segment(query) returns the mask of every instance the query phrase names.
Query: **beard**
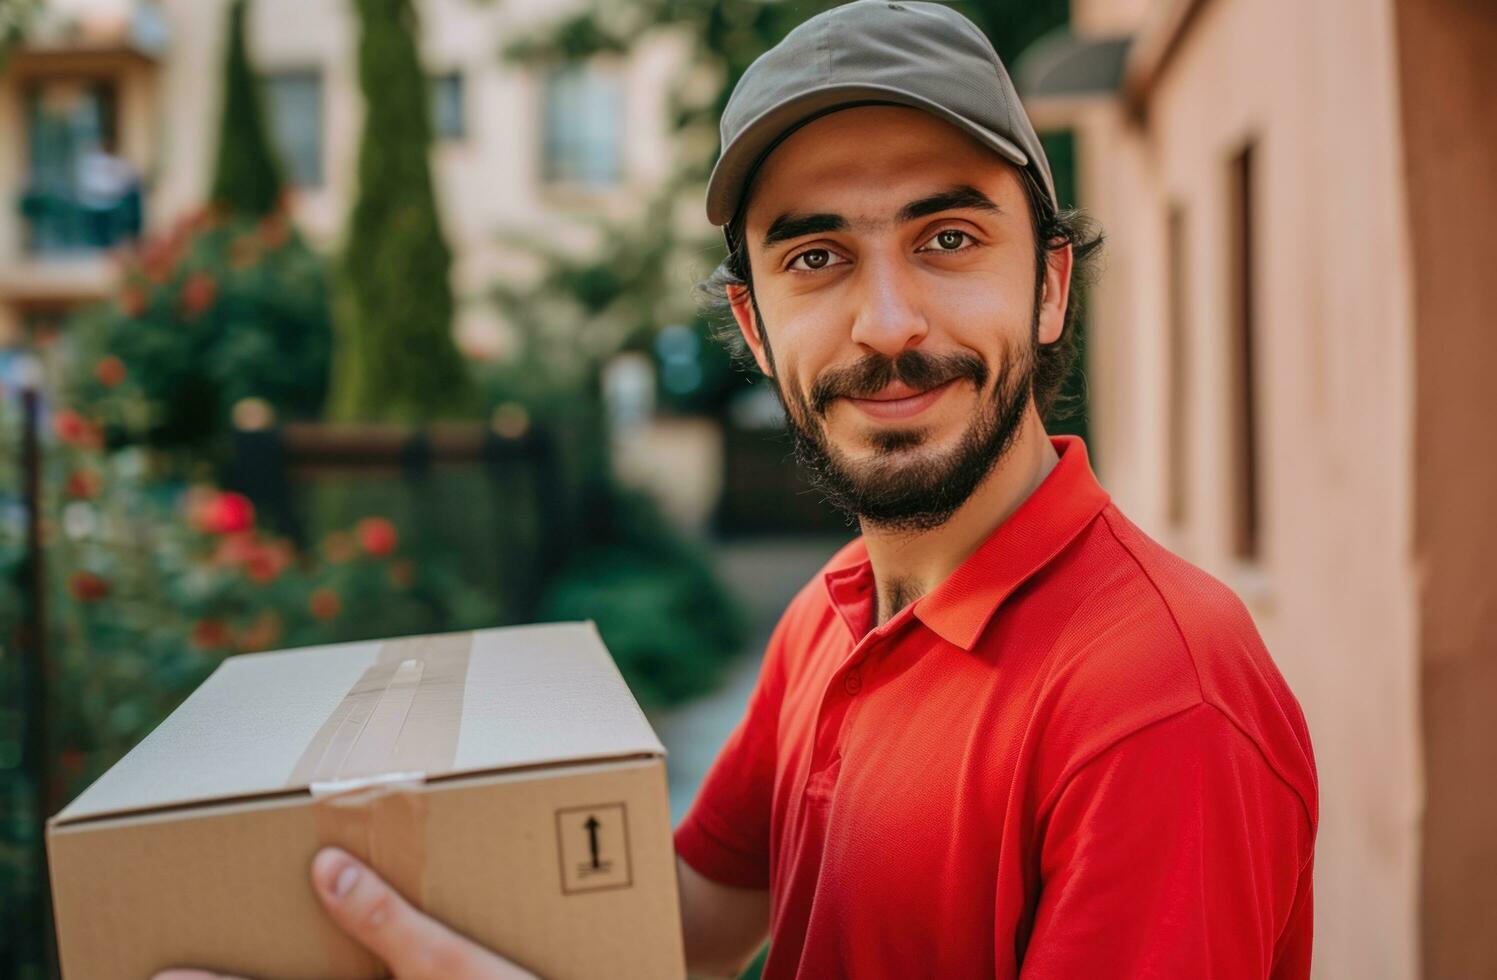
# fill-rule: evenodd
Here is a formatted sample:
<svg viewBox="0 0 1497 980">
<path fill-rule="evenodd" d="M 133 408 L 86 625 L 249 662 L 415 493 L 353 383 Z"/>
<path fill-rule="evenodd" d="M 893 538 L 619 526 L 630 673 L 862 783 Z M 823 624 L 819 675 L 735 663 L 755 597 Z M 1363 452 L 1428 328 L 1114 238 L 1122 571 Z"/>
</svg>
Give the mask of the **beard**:
<svg viewBox="0 0 1497 980">
<path fill-rule="evenodd" d="M 851 367 L 830 369 L 817 378 L 808 398 L 792 380 L 793 398 L 788 401 L 776 371 L 771 381 L 784 410 L 797 461 L 805 470 L 813 488 L 849 519 L 895 531 L 918 532 L 941 526 L 963 505 L 1014 444 L 1032 393 L 1037 357 L 1037 315 L 1027 344 L 1007 346 L 989 397 L 983 399 L 957 446 L 944 453 L 920 452 L 928 432 L 920 427 L 875 429 L 869 438 L 875 454 L 869 460 L 855 461 L 829 442 L 825 429 L 826 414 L 837 397 L 870 397 L 896 379 L 922 392 L 951 381 L 970 380 L 980 397 L 988 384 L 988 366 L 974 354 L 933 355 L 915 349 L 891 359 L 874 353 Z M 754 305 L 770 366 L 774 364 L 763 321 Z"/>
</svg>

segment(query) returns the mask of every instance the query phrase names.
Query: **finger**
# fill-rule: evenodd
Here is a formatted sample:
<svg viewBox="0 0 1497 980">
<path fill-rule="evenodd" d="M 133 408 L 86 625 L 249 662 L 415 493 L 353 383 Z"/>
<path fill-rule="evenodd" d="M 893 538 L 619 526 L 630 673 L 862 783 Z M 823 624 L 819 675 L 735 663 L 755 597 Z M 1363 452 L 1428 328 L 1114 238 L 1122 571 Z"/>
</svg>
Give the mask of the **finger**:
<svg viewBox="0 0 1497 980">
<path fill-rule="evenodd" d="M 417 910 L 374 872 L 339 848 L 325 847 L 314 858 L 312 874 L 317 893 L 337 924 L 382 960 L 395 976 L 403 980 L 495 980 L 529 976 L 486 950 Z"/>
</svg>

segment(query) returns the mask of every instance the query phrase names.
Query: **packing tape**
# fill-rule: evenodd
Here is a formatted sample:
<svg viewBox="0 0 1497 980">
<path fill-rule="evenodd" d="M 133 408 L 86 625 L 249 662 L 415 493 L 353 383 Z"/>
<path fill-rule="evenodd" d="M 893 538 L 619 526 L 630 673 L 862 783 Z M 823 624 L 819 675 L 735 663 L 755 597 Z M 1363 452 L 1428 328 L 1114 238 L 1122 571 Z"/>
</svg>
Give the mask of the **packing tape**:
<svg viewBox="0 0 1497 980">
<path fill-rule="evenodd" d="M 314 798 L 313 808 L 318 845 L 335 844 L 362 860 L 416 907 L 424 908 L 425 833 L 426 801 L 420 779 L 404 782 L 384 780 Z M 364 978 L 388 976 L 381 961 L 341 931 L 330 927 L 325 934 L 329 976 L 339 978 Z"/>
<path fill-rule="evenodd" d="M 337 845 L 364 861 L 417 907 L 424 907 L 426 797 L 423 789 L 426 773 L 449 771 L 456 754 L 473 633 L 462 632 L 386 640 L 375 660 L 332 711 L 295 766 L 288 783 L 309 787 L 319 843 Z M 340 931 L 329 929 L 327 949 L 330 971 L 336 977 L 384 977 L 383 964 Z"/>
<path fill-rule="evenodd" d="M 300 786 L 343 781 L 395 772 L 440 772 L 449 768 L 455 758 L 473 635 L 471 631 L 384 640 L 374 662 L 356 681 L 311 740 L 292 772 L 287 783 Z"/>
</svg>

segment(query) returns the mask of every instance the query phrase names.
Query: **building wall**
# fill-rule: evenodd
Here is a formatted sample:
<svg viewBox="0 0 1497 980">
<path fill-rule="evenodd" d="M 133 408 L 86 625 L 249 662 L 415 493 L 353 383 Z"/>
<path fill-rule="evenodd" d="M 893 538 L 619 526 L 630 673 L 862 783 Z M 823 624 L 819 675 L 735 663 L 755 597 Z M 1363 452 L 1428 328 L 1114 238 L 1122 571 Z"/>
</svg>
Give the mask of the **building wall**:
<svg viewBox="0 0 1497 980">
<path fill-rule="evenodd" d="M 1070 15 L 1070 27 L 1075 33 L 1090 36 L 1120 35 L 1133 33 L 1144 22 L 1152 7 L 1157 6 L 1153 0 L 1072 0 Z"/>
<path fill-rule="evenodd" d="M 1497 462 L 1491 428 L 1497 416 L 1497 390 L 1489 381 L 1497 350 L 1491 312 L 1497 308 L 1497 283 L 1488 243 L 1497 206 L 1497 129 L 1491 122 L 1497 93 L 1497 7 L 1488 0 L 1401 0 L 1396 4 L 1410 238 L 1413 246 L 1413 294 L 1416 313 L 1415 557 L 1420 589 L 1421 689 L 1427 805 L 1422 841 L 1421 918 L 1425 977 L 1497 977 L 1497 890 L 1497 781 L 1491 777 L 1497 733 L 1497 573 L 1497 520 L 1490 503 L 1497 498 Z"/>
<path fill-rule="evenodd" d="M 1093 296 L 1089 348 L 1092 427 L 1100 476 L 1122 506 L 1150 532 L 1233 587 L 1248 604 L 1276 661 L 1306 710 L 1319 768 L 1321 805 L 1316 874 L 1315 972 L 1322 977 L 1401 978 L 1417 975 L 1420 826 L 1423 776 L 1419 737 L 1419 625 L 1411 538 L 1414 509 L 1414 325 L 1392 3 L 1361 0 L 1212 0 L 1201 4 L 1148 96 L 1142 123 L 1117 104 L 1086 112 L 1079 129 L 1082 199 L 1110 233 L 1106 271 Z M 1256 144 L 1254 189 L 1257 404 L 1263 516 L 1261 558 L 1250 563 L 1233 558 L 1231 460 L 1233 407 L 1231 160 L 1249 138 Z M 1181 296 L 1186 358 L 1184 404 L 1185 515 L 1178 523 L 1169 518 L 1169 272 L 1167 214 L 1175 204 L 1184 209 Z M 1089 8 L 1093 22 L 1116 24 Z"/>
</svg>

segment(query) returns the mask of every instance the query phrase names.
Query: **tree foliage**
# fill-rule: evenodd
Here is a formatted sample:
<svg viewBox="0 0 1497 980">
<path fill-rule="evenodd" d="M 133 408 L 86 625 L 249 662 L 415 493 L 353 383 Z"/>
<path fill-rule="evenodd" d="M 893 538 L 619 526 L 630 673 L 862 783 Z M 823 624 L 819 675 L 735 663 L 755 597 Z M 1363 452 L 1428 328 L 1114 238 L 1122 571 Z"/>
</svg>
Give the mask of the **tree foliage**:
<svg viewBox="0 0 1497 980">
<path fill-rule="evenodd" d="M 3 68 L 10 53 L 22 40 L 30 23 L 40 9 L 42 0 L 0 0 L 0 68 Z"/>
<path fill-rule="evenodd" d="M 538 32 L 506 47 L 507 57 L 522 62 L 579 59 L 600 53 L 628 51 L 651 29 L 671 29 L 694 39 L 696 66 L 704 70 L 681 76 L 693 80 L 673 93 L 677 127 L 683 131 L 705 127 L 714 132 L 734 85 L 752 61 L 810 16 L 842 4 L 836 0 L 810 0 L 796 3 L 751 0 L 591 0 Z M 1008 65 L 1037 38 L 1067 22 L 1068 0 L 954 0 L 949 5 L 965 14 L 982 28 Z M 697 141 L 708 151 L 684 162 L 688 173 L 704 178 L 716 154 L 716 141 Z M 703 89 L 695 80 L 714 76 L 720 84 Z"/>
<path fill-rule="evenodd" d="M 454 301 L 450 281 L 451 253 L 441 229 L 427 155 L 431 138 L 427 86 L 417 55 L 418 23 L 409 0 L 356 0 L 361 29 L 358 64 L 366 111 L 358 162 L 358 196 L 350 217 L 336 290 L 335 319 L 337 342 L 328 414 L 335 419 L 411 422 L 471 414 L 477 405 L 473 385 L 452 336 Z"/>
<path fill-rule="evenodd" d="M 222 106 L 217 156 L 210 200 L 224 210 L 249 217 L 260 217 L 270 213 L 280 202 L 283 186 L 280 166 L 267 134 L 262 95 L 248 60 L 245 35 L 248 0 L 234 0 L 230 8 L 224 65 Z"/>
</svg>

